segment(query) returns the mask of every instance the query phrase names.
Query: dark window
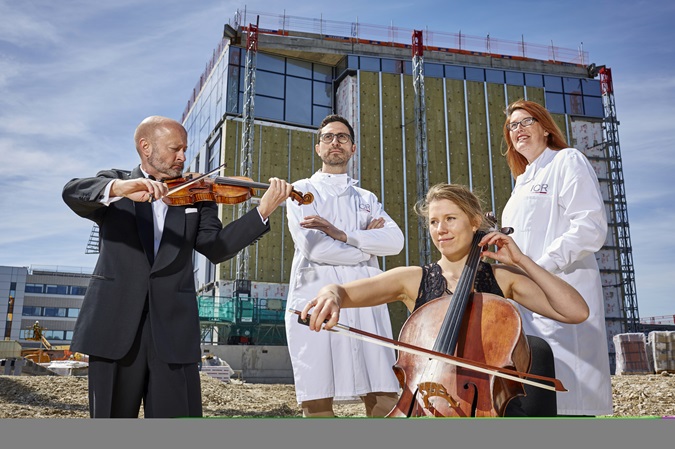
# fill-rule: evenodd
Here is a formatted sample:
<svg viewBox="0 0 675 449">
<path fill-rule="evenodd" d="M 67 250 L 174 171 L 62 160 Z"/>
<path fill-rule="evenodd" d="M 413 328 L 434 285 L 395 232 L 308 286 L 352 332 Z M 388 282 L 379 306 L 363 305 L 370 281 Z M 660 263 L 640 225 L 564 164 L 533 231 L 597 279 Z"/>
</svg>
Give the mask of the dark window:
<svg viewBox="0 0 675 449">
<path fill-rule="evenodd" d="M 464 67 L 458 66 L 451 66 L 447 65 L 443 68 L 445 68 L 445 77 L 451 79 L 463 80 L 464 78 Z"/>
<path fill-rule="evenodd" d="M 596 80 L 582 79 L 581 81 L 582 87 L 582 91 L 584 95 L 601 96 L 600 82 Z"/>
<path fill-rule="evenodd" d="M 255 115 L 264 118 L 281 121 L 285 118 L 283 116 L 284 112 L 284 104 L 283 100 L 274 98 L 266 97 L 259 95 L 255 95 Z"/>
<path fill-rule="evenodd" d="M 46 293 L 51 294 L 64 294 L 64 295 L 68 293 L 68 286 L 64 285 L 46 285 Z"/>
<path fill-rule="evenodd" d="M 354 55 L 349 55 L 347 58 L 347 66 L 346 68 L 355 70 L 359 69 L 359 57 Z"/>
<path fill-rule="evenodd" d="M 285 58 L 266 54 L 258 52 L 256 62 L 256 66 L 258 70 L 264 70 L 279 73 L 284 73 L 285 62 Z M 241 65 L 245 66 L 245 62 Z"/>
<path fill-rule="evenodd" d="M 544 78 L 545 87 L 547 92 L 558 92 L 563 93 L 562 83 L 562 79 L 557 76 L 551 76 L 545 75 Z"/>
<path fill-rule="evenodd" d="M 44 309 L 44 315 L 42 316 L 49 317 L 65 317 L 68 310 L 64 308 L 46 307 Z"/>
<path fill-rule="evenodd" d="M 24 306 L 22 309 L 22 315 L 25 316 L 42 316 L 42 307 L 32 306 Z"/>
<path fill-rule="evenodd" d="M 304 78 L 312 78 L 313 74 L 312 69 L 312 64 L 309 62 L 287 59 L 287 67 L 286 71 L 287 75 L 291 75 Z"/>
<path fill-rule="evenodd" d="M 262 71 L 257 71 L 256 76 L 256 81 L 255 85 L 256 95 L 263 95 L 277 97 L 283 97 L 284 93 L 284 75 Z M 242 87 L 244 87 L 244 83 L 242 83 Z"/>
<path fill-rule="evenodd" d="M 398 60 L 386 59 L 382 59 L 381 62 L 382 68 L 382 72 L 389 73 L 399 74 L 403 72 L 403 61 Z"/>
<path fill-rule="evenodd" d="M 230 64 L 237 65 L 241 65 L 241 52 L 239 48 L 234 47 L 230 47 L 229 60 Z"/>
<path fill-rule="evenodd" d="M 597 97 L 583 96 L 585 115 L 600 118 L 604 117 L 604 108 L 603 103 L 601 97 Z"/>
<path fill-rule="evenodd" d="M 331 106 L 332 102 L 332 84 L 315 81 L 313 84 L 313 103 L 319 105 L 327 106 Z"/>
<path fill-rule="evenodd" d="M 581 94 L 581 80 L 577 78 L 563 78 L 564 92 L 568 94 Z"/>
<path fill-rule="evenodd" d="M 43 293 L 44 291 L 44 285 L 42 284 L 26 284 L 25 288 L 25 292 L 28 293 Z"/>
<path fill-rule="evenodd" d="M 313 115 L 312 126 L 318 127 L 323 119 L 328 115 L 332 114 L 332 108 L 314 105 L 313 108 Z"/>
<path fill-rule="evenodd" d="M 85 295 L 87 288 L 86 286 L 71 286 L 71 294 L 74 295 Z"/>
<path fill-rule="evenodd" d="M 285 114 L 286 120 L 296 123 L 311 123 L 312 87 L 312 81 L 293 77 L 287 77 L 286 94 L 286 109 Z"/>
<path fill-rule="evenodd" d="M 316 64 L 314 64 L 313 69 L 314 79 L 321 81 L 331 82 L 333 79 L 332 67 Z"/>
<path fill-rule="evenodd" d="M 363 56 L 359 58 L 360 62 L 359 69 L 361 70 L 379 72 L 380 70 L 380 58 L 363 57 Z"/>
<path fill-rule="evenodd" d="M 547 91 L 545 95 L 546 103 L 546 108 L 552 113 L 565 113 L 565 105 L 564 101 L 563 94 L 553 93 Z"/>
<path fill-rule="evenodd" d="M 533 87 L 544 87 L 544 83 L 542 75 L 540 75 L 527 73 L 526 72 L 525 77 L 526 86 Z"/>
<path fill-rule="evenodd" d="M 566 112 L 569 114 L 583 115 L 584 111 L 583 110 L 583 100 L 581 95 L 565 94 Z"/>
<path fill-rule="evenodd" d="M 504 72 L 500 70 L 495 70 L 487 69 L 485 70 L 486 80 L 488 82 L 502 84 L 504 84 Z"/>
<path fill-rule="evenodd" d="M 443 78 L 443 67 L 441 64 L 429 63 L 424 63 L 424 74 L 426 77 L 437 78 Z"/>
<path fill-rule="evenodd" d="M 412 62 L 410 61 L 404 61 L 404 74 L 409 75 L 413 74 L 412 73 Z"/>
<path fill-rule="evenodd" d="M 513 85 L 523 86 L 525 84 L 524 81 L 524 74 L 519 72 L 507 72 L 509 71 L 505 72 L 506 84 Z"/>
<path fill-rule="evenodd" d="M 474 81 L 478 81 L 482 82 L 485 81 L 484 69 L 480 69 L 476 68 L 467 67 L 465 68 L 466 78 L 468 80 Z"/>
</svg>

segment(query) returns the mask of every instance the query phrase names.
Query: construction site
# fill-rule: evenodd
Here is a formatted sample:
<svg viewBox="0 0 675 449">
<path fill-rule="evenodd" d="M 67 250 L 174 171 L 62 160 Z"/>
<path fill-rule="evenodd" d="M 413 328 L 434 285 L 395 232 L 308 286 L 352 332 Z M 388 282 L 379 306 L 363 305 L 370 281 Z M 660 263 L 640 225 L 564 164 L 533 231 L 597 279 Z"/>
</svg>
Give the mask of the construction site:
<svg viewBox="0 0 675 449">
<path fill-rule="evenodd" d="M 608 346 L 613 373 L 616 361 L 615 335 L 643 331 L 639 316 L 619 136 L 611 68 L 592 60 L 583 48 L 572 49 L 456 33 L 421 30 L 238 10 L 215 39 L 213 54 L 187 100 L 181 120 L 189 135 L 186 171 L 206 173 L 224 165 L 218 175 L 246 177 L 261 183 L 275 176 L 292 181 L 312 176 L 322 165 L 314 150 L 318 123 L 329 113 L 341 114 L 354 125 L 357 154 L 350 162 L 349 175 L 377 196 L 404 233 L 406 245 L 399 255 L 380 258 L 380 268 L 427 264 L 439 256 L 412 207 L 430 186 L 441 181 L 468 185 L 499 218 L 514 185 L 504 154 L 506 146 L 501 136 L 507 104 L 522 98 L 540 103 L 550 111 L 570 144 L 585 154 L 598 175 L 609 224 L 606 242 L 596 256 L 602 274 Z M 204 355 L 227 361 L 233 375 L 255 382 L 292 383 L 292 372 L 285 343 L 284 314 L 294 248 L 283 210 L 264 239 L 240 252 L 235 259 L 216 265 L 195 253 L 195 271 Z M 42 363 L 46 353 L 52 360 L 75 357 L 66 350 L 58 354 L 48 341 L 27 339 L 21 333 L 23 343 L 40 342 L 23 355 Z M 238 205 L 219 205 L 221 221 L 226 225 L 257 203 L 255 197 Z M 388 305 L 395 336 L 410 313 L 399 303 Z M 98 253 L 98 229 L 94 226 L 85 252 Z M 74 325 L 75 316 L 63 326 L 65 344 Z M 28 332 L 28 317 L 21 320 L 21 332 Z M 27 292 L 26 306 L 33 306 Z"/>
</svg>

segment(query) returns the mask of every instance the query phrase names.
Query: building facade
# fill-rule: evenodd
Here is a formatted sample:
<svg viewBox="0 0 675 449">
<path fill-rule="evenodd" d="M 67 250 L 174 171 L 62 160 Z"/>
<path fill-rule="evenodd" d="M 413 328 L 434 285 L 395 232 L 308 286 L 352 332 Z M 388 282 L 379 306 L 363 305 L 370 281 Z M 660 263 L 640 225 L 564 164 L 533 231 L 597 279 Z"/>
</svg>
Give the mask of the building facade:
<svg viewBox="0 0 675 449">
<path fill-rule="evenodd" d="M 35 322 L 39 322 L 43 335 L 51 345 L 69 345 L 72 339 L 74 326 L 91 276 L 91 271 L 82 269 L 51 267 L 13 267 L 1 266 L 0 271 L 0 310 L 3 314 L 0 326 L 0 332 L 6 340 L 18 341 L 23 348 L 40 347 L 42 343 L 33 339 Z"/>
<path fill-rule="evenodd" d="M 243 162 L 248 159 L 250 178 L 264 183 L 272 176 L 293 180 L 309 177 L 322 166 L 314 151 L 316 127 L 326 115 L 335 112 L 347 117 L 355 127 L 357 152 L 350 174 L 365 188 L 375 192 L 405 233 L 406 244 L 401 254 L 380 259 L 382 268 L 420 264 L 425 253 L 414 209 L 420 189 L 419 132 L 425 133 L 425 164 L 422 171 L 429 185 L 444 182 L 465 184 L 484 199 L 485 206 L 499 218 L 514 183 L 503 154 L 506 147 L 502 135 L 505 107 L 520 97 L 541 103 L 551 112 L 570 144 L 587 154 L 600 180 L 611 225 L 605 245 L 597 255 L 603 277 L 608 335 L 607 348 L 614 361 L 612 337 L 627 330 L 627 315 L 616 223 L 612 222 L 616 181 L 611 174 L 610 156 L 603 132 L 605 113 L 601 83 L 588 68 L 587 55 L 582 52 L 563 61 L 553 48 L 547 57 L 528 57 L 525 42 L 510 54 L 466 49 L 466 35 L 446 47 L 425 44 L 422 59 L 414 57 L 406 40 L 413 34 L 389 27 L 384 39 L 365 39 L 368 26 L 319 20 L 261 15 L 247 17 L 238 12 L 231 25 L 226 25 L 224 35 L 193 92 L 182 118 L 189 135 L 188 163 L 192 172 L 207 172 L 225 163 L 222 175 L 229 176 L 245 174 Z M 271 286 L 281 296 L 288 285 L 294 246 L 281 209 L 271 217 L 272 231 L 248 250 L 247 271 L 242 272 L 235 259 L 215 266 L 196 254 L 196 278 L 200 294 L 218 308 L 218 302 L 238 301 L 237 281 L 248 280 L 255 286 Z M 389 305 L 396 336 L 408 314 L 403 305 Z M 238 217 L 239 208 L 221 204 L 221 218 L 226 223 Z M 242 292 L 247 301 L 265 301 L 262 287 L 260 293 Z M 215 318 L 204 331 L 212 337 L 219 327 Z M 420 103 L 424 110 L 424 123 L 419 123 Z M 425 35 L 440 42 L 440 32 Z M 440 256 L 432 246 L 430 260 Z M 493 51 L 500 42 L 487 40 Z M 221 331 L 230 338 L 233 326 Z M 373 33 L 383 31 L 372 26 Z"/>
</svg>

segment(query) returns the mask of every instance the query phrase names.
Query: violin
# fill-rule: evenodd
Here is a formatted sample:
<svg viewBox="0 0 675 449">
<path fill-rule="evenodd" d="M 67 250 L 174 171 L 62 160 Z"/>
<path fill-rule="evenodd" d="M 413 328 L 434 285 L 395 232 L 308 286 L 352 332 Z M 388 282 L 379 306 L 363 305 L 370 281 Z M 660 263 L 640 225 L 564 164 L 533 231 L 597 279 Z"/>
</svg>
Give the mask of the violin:
<svg viewBox="0 0 675 449">
<path fill-rule="evenodd" d="M 206 201 L 215 202 L 219 204 L 238 204 L 248 200 L 254 195 L 254 189 L 261 190 L 269 188 L 269 184 L 255 182 L 250 178 L 240 176 L 207 178 L 210 173 L 202 174 L 189 172 L 178 178 L 163 180 L 167 185 L 170 191 L 162 199 L 167 205 L 176 206 L 192 205 L 196 202 Z M 309 204 L 314 200 L 313 194 L 309 192 L 304 194 L 294 189 L 289 196 L 300 205 Z"/>
</svg>

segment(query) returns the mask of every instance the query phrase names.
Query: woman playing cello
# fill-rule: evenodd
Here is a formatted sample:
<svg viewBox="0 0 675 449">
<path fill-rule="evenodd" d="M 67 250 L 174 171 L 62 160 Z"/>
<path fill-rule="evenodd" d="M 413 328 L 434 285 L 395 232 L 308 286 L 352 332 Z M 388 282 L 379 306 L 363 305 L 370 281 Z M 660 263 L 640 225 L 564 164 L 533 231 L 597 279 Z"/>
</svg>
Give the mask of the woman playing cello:
<svg viewBox="0 0 675 449">
<path fill-rule="evenodd" d="M 300 318 L 305 319 L 310 311 L 309 326 L 311 330 L 320 331 L 324 322 L 326 330 L 338 325 L 340 307 L 367 307 L 401 300 L 414 315 L 425 304 L 440 297 L 450 295 L 455 291 L 472 248 L 476 232 L 486 230 L 479 200 L 467 187 L 451 184 L 437 184 L 430 189 L 425 199 L 416 206 L 416 211 L 426 219 L 432 240 L 442 256 L 439 261 L 423 267 L 399 267 L 388 270 L 376 276 L 340 285 L 332 284 L 323 287 L 312 301 L 302 310 Z M 549 273 L 523 254 L 510 237 L 500 232 L 487 232 L 477 246 L 495 245 L 496 251 L 482 251 L 481 256 L 495 259 L 499 264 L 479 263 L 473 287 L 476 292 L 484 292 L 511 299 L 531 310 L 561 322 L 575 324 L 582 322 L 587 318 L 589 311 L 584 300 L 575 289 L 558 277 Z M 523 415 L 522 410 L 515 410 L 518 406 L 507 408 L 505 416 Z"/>
</svg>

